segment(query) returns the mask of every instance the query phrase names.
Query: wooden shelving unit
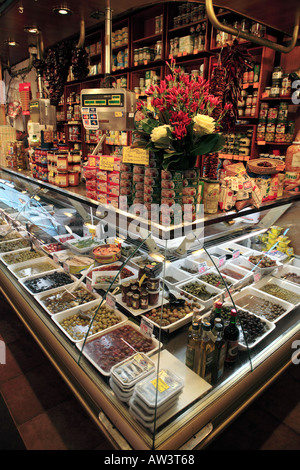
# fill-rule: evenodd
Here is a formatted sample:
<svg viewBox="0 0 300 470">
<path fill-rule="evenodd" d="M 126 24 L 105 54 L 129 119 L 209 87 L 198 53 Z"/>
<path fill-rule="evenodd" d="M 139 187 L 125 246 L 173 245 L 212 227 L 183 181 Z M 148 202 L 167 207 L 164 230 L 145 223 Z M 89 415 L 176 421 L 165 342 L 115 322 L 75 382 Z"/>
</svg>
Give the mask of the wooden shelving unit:
<svg viewBox="0 0 300 470">
<path fill-rule="evenodd" d="M 113 23 L 112 32 L 116 34 L 126 28 L 128 37 L 128 43 L 115 41 L 112 47 L 112 57 L 118 57 L 120 66 L 116 66 L 114 61 L 112 61 L 111 75 L 116 82 L 118 87 L 125 86 L 132 91 L 137 90 L 137 97 L 144 96 L 144 90 L 138 91 L 138 89 L 151 71 L 161 81 L 169 71 L 167 63 L 174 56 L 177 65 L 183 68 L 185 72 L 190 74 L 195 70 L 199 70 L 205 79 L 210 79 L 214 65 L 217 63 L 221 48 L 216 43 L 216 32 L 207 19 L 203 6 L 199 5 L 200 11 L 191 13 L 188 21 L 182 20 L 178 25 L 178 14 L 181 4 L 165 3 L 151 6 L 133 12 Z M 249 116 L 240 116 L 240 120 L 245 120 L 247 124 L 241 124 L 239 128 L 253 127 L 253 134 L 251 153 L 251 158 L 257 158 L 259 150 L 256 140 L 256 133 L 261 101 L 274 101 L 278 99 L 266 98 L 261 98 L 264 89 L 271 80 L 271 76 L 275 60 L 275 52 L 270 49 L 249 43 L 247 44 L 254 61 L 260 63 L 260 77 L 257 83 L 243 85 L 244 90 L 250 91 L 257 90 L 258 96 L 255 115 Z M 79 93 L 84 88 L 99 88 L 104 75 L 104 26 L 100 25 L 98 29 L 86 35 L 86 46 L 92 54 L 90 54 L 90 63 L 101 62 L 100 73 L 89 76 L 82 82 L 68 82 L 65 87 L 64 104 L 64 120 L 60 120 L 58 125 L 65 128 L 66 142 L 68 141 L 67 127 L 64 121 L 67 117 L 67 100 L 70 93 L 75 90 Z M 175 56 L 171 54 L 172 41 L 192 35 L 196 35 L 199 31 L 205 39 L 201 46 L 181 51 Z M 160 57 L 148 57 L 140 61 L 136 61 L 135 49 L 154 49 L 160 40 L 161 53 Z M 222 11 L 217 16 L 233 23 L 242 17 L 232 12 Z M 87 155 L 88 145 L 94 145 L 86 142 L 85 132 L 82 125 L 81 145 L 83 156 Z M 275 31 L 267 27 L 265 37 L 276 41 Z M 125 53 L 127 54 L 126 60 L 122 63 Z M 277 101 L 289 99 L 284 97 Z M 57 107 L 58 113 L 62 107 Z"/>
</svg>

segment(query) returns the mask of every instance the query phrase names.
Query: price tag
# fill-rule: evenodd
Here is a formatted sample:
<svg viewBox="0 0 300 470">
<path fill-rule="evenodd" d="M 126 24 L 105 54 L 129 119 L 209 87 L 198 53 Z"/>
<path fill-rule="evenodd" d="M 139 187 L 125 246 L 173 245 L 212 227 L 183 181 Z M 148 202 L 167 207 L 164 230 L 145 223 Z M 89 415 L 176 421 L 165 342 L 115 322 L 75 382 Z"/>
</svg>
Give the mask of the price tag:
<svg viewBox="0 0 300 470">
<path fill-rule="evenodd" d="M 149 165 L 149 151 L 145 149 L 139 148 L 132 148 L 124 146 L 123 149 L 123 160 L 122 158 L 123 163 L 137 164 L 144 165 Z"/>
<path fill-rule="evenodd" d="M 147 319 L 143 318 L 141 320 L 140 326 L 140 330 L 143 335 L 149 338 L 151 338 L 153 334 L 153 331 L 154 325 L 146 320 Z"/>
<path fill-rule="evenodd" d="M 259 281 L 261 278 L 261 274 L 258 272 L 254 273 L 253 274 L 253 278 L 255 283 Z"/>
<path fill-rule="evenodd" d="M 264 145 L 267 143 L 264 141 L 257 141 L 257 145 Z"/>
<path fill-rule="evenodd" d="M 224 265 L 226 261 L 226 255 L 225 255 L 219 258 L 219 264 L 218 266 L 220 267 Z"/>
<path fill-rule="evenodd" d="M 111 293 L 107 293 L 106 298 L 106 303 L 110 308 L 115 309 L 115 306 L 116 302 L 115 298 Z"/>
<path fill-rule="evenodd" d="M 106 156 L 100 156 L 99 168 L 102 170 L 111 171 L 115 170 L 114 169 L 114 157 Z"/>
<path fill-rule="evenodd" d="M 239 257 L 240 255 L 240 251 L 238 250 L 234 250 L 236 251 L 233 251 L 232 255 L 232 259 L 235 259 Z"/>
<path fill-rule="evenodd" d="M 207 263 L 205 262 L 203 262 L 199 264 L 199 273 L 204 273 L 207 269 Z"/>
</svg>

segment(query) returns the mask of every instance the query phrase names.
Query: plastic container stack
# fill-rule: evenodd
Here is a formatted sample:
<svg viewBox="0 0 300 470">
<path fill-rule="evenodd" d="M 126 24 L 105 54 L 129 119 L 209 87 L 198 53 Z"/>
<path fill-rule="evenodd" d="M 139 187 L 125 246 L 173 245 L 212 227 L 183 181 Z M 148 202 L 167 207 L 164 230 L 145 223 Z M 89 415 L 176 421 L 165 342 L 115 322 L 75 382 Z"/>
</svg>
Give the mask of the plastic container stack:
<svg viewBox="0 0 300 470">
<path fill-rule="evenodd" d="M 132 415 L 141 423 L 146 427 L 153 430 L 154 422 L 159 426 L 160 419 L 166 411 L 176 404 L 180 393 L 184 385 L 183 380 L 175 375 L 173 372 L 167 369 L 161 369 L 158 374 L 155 373 L 138 382 L 135 386 L 133 394 L 129 401 L 129 409 Z"/>
<path fill-rule="evenodd" d="M 155 364 L 149 357 L 142 353 L 138 353 L 118 364 L 111 369 L 110 386 L 118 398 L 122 401 L 128 403 L 134 391 L 135 384 L 150 374 L 155 370 Z"/>
</svg>

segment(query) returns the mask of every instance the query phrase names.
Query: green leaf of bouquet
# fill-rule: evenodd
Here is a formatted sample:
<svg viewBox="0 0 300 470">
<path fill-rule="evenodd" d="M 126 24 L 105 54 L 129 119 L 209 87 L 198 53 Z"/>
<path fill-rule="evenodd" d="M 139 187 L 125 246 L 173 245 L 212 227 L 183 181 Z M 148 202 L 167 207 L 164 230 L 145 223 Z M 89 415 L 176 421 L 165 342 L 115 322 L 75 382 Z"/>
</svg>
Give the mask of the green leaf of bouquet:
<svg viewBox="0 0 300 470">
<path fill-rule="evenodd" d="M 212 149 L 215 147 L 219 140 L 219 134 L 208 134 L 203 136 L 202 136 L 198 144 L 194 146 L 191 150 L 191 156 L 202 155 L 204 155 L 212 152 Z"/>
</svg>

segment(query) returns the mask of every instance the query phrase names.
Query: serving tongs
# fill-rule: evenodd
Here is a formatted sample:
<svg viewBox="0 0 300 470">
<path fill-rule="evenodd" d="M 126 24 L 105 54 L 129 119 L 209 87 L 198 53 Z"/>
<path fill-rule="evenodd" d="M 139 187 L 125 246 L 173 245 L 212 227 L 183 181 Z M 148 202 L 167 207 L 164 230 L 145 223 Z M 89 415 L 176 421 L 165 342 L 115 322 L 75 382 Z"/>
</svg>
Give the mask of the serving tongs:
<svg viewBox="0 0 300 470">
<path fill-rule="evenodd" d="M 81 283 L 86 277 L 89 273 L 94 267 L 94 264 L 92 264 L 89 268 L 85 270 L 81 277 L 68 289 L 62 294 L 61 299 L 64 300 L 72 300 L 74 297 L 75 296 L 71 293 L 75 290 L 76 290 Z"/>
<path fill-rule="evenodd" d="M 170 305 L 173 307 L 182 307 L 185 303 L 185 299 L 181 298 L 177 298 L 175 294 L 171 292 L 168 286 L 164 283 L 163 285 L 166 292 L 167 292 Z"/>
</svg>

